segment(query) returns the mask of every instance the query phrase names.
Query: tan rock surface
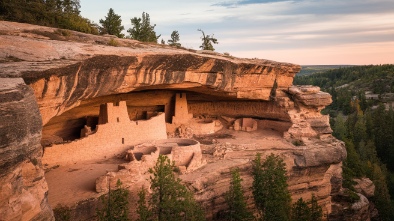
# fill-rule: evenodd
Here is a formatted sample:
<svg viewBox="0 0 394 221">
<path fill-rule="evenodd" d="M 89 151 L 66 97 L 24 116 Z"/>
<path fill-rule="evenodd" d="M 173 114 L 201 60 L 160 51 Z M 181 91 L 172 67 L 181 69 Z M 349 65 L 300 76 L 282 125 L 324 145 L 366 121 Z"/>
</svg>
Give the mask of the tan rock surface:
<svg viewBox="0 0 394 221">
<path fill-rule="evenodd" d="M 47 202 L 47 193 L 48 189 L 41 163 L 42 149 L 40 144 L 42 124 L 39 115 L 39 111 L 31 88 L 24 84 L 23 79 L 19 78 L 10 79 L 6 78 L 0 78 L 0 182 L 0 220 L 52 220 L 52 211 Z"/>
<path fill-rule="evenodd" d="M 131 92 L 137 89 L 172 88 L 191 88 L 209 93 L 221 92 L 226 95 L 234 98 L 238 97 L 252 99 L 269 100 L 269 93 L 276 79 L 279 88 L 285 88 L 289 87 L 295 74 L 300 70 L 300 66 L 296 65 L 265 60 L 253 59 L 241 59 L 230 57 L 200 53 L 186 50 L 179 50 L 166 46 L 141 44 L 137 42 L 117 39 L 122 47 L 112 47 L 104 45 L 111 39 L 105 37 L 101 37 L 72 32 L 72 39 L 81 42 L 58 40 L 62 38 L 55 29 L 5 22 L 0 22 L 0 31 L 7 34 L 0 35 L 0 59 L 6 60 L 11 57 L 23 60 L 22 62 L 1 63 L 2 76 L 21 76 L 34 89 L 45 125 L 51 118 L 79 104 L 80 100 L 106 95 Z M 91 44 L 96 41 L 102 44 Z"/>
<path fill-rule="evenodd" d="M 126 39 L 114 39 L 119 43 L 119 47 L 108 46 L 111 37 L 95 36 L 70 31 L 70 36 L 63 36 L 57 29 L 9 22 L 0 21 L 0 78 L 0 85 L 12 85 L 0 88 L 2 118 L 7 126 L 0 128 L 8 136 L 1 136 L 0 146 L 5 143 L 6 151 L 0 152 L 2 166 L 7 169 L 0 174 L 7 179 L 1 180 L 1 199 L 0 213 L 8 216 L 50 220 L 52 215 L 45 194 L 47 188 L 45 179 L 42 175 L 40 138 L 42 124 L 43 144 L 55 147 L 62 146 L 58 143 L 80 140 L 81 130 L 87 123 L 93 132 L 101 104 L 125 101 L 129 120 L 142 120 L 156 112 L 165 112 L 164 123 L 171 124 L 175 111 L 174 100 L 176 94 L 183 93 L 187 95 L 187 116 L 196 119 L 211 119 L 222 122 L 223 129 L 217 133 L 200 138 L 211 144 L 202 144 L 203 158 L 208 164 L 193 172 L 180 176 L 196 194 L 196 198 L 203 203 L 210 217 L 225 206 L 223 194 L 228 189 L 231 167 L 240 167 L 246 188 L 251 185 L 250 162 L 258 151 L 265 156 L 271 153 L 279 154 L 286 162 L 289 179 L 289 188 L 295 201 L 299 197 L 309 198 L 311 193 L 315 193 L 325 212 L 331 212 L 332 198 L 341 188 L 341 162 L 346 156 L 345 145 L 332 137 L 328 116 L 322 116 L 320 111 L 331 102 L 331 96 L 317 87 L 305 86 L 292 86 L 293 77 L 301 68 L 297 65 L 259 59 L 244 59 L 201 51 L 178 49 L 167 46 L 142 43 Z M 97 195 L 94 188 L 104 191 L 106 183 L 102 180 L 96 185 L 96 178 L 108 173 L 123 179 L 126 185 L 135 182 L 129 187 L 135 200 L 137 189 L 146 184 L 146 177 L 130 177 L 128 172 L 122 170 L 116 174 L 111 169 L 118 167 L 118 162 L 108 163 L 116 153 L 110 148 L 106 148 L 104 141 L 90 145 L 88 135 L 81 150 L 75 151 L 72 163 L 48 172 L 50 202 L 53 207 L 59 202 L 75 207 L 74 213 L 87 218 L 93 214 Z M 253 118 L 257 123 L 257 130 L 248 132 L 227 129 L 237 118 Z M 121 164 L 120 169 L 139 171 L 139 167 Z M 112 156 L 107 159 L 91 159 L 95 155 Z M 9 118 L 14 113 L 24 113 L 16 120 Z M 51 166 L 56 165 L 56 158 L 48 156 Z M 34 167 L 29 164 L 32 155 L 37 161 Z M 180 125 L 190 135 L 190 126 Z M 16 188 L 7 188 L 8 183 L 16 183 Z M 19 136 L 20 131 L 27 131 L 24 137 Z M 27 181 L 19 181 L 16 177 L 22 177 Z M 93 155 L 96 145 L 101 145 Z M 246 194 L 251 202 L 249 189 Z M 181 119 L 181 124 L 188 124 Z M 30 187 L 25 188 L 23 182 Z"/>
<path fill-rule="evenodd" d="M 372 181 L 368 178 L 364 178 L 360 179 L 355 179 L 353 180 L 357 183 L 354 186 L 354 187 L 356 191 L 357 192 L 364 195 L 365 197 L 369 198 L 374 196 L 375 190 L 375 186 Z"/>
</svg>

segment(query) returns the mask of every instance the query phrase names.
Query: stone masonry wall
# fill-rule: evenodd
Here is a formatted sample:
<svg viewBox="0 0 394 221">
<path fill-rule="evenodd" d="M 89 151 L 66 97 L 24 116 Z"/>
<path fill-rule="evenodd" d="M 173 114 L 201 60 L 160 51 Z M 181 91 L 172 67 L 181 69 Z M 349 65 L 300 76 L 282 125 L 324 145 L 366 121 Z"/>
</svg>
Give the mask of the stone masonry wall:
<svg viewBox="0 0 394 221">
<path fill-rule="evenodd" d="M 97 131 L 85 138 L 68 143 L 56 145 L 46 148 L 43 159 L 43 163 L 48 165 L 69 164 L 88 159 L 92 160 L 96 160 L 113 155 L 120 154 L 129 148 L 133 145 L 150 140 L 163 139 L 167 138 L 165 121 L 165 117 L 164 113 L 160 113 L 159 115 L 148 120 L 130 121 L 125 122 L 123 121 L 99 125 L 97 127 Z"/>
</svg>

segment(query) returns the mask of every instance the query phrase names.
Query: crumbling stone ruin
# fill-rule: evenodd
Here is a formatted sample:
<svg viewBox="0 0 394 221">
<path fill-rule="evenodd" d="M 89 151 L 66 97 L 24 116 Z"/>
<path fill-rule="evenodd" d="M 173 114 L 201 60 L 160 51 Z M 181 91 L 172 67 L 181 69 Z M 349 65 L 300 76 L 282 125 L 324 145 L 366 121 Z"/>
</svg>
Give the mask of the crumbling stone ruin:
<svg viewBox="0 0 394 221">
<path fill-rule="evenodd" d="M 125 100 L 121 101 L 116 104 L 108 103 L 100 105 L 100 109 L 98 119 L 98 123 L 95 127 L 95 131 L 91 131 L 90 126 L 85 125 L 81 130 L 81 134 L 88 135 L 68 143 L 56 144 L 49 147 L 45 148 L 45 154 L 43 158 L 43 163 L 50 166 L 74 163 L 79 161 L 100 159 L 108 154 L 117 155 L 132 145 L 140 142 L 158 139 L 163 139 L 167 138 L 165 119 L 164 113 L 159 113 L 155 116 L 149 116 L 152 118 L 145 120 L 130 121 Z M 63 152 L 67 152 L 70 154 L 64 155 Z"/>
<path fill-rule="evenodd" d="M 251 118 L 242 118 L 235 120 L 233 128 L 234 130 L 239 131 L 239 130 L 246 131 L 248 132 L 257 130 L 258 125 L 257 121 Z"/>
<path fill-rule="evenodd" d="M 119 48 L 105 45 L 110 39 L 104 36 L 94 36 L 73 32 L 69 41 L 48 38 L 56 33 L 56 29 L 9 22 L 0 21 L 0 42 L 3 42 L 0 58 L 12 56 L 20 60 L 0 64 L 0 131 L 2 135 L 0 142 L 0 217 L 6 217 L 12 220 L 53 220 L 52 209 L 59 203 L 69 206 L 75 219 L 91 219 L 98 199 L 119 178 L 131 192 L 131 199 L 135 199 L 137 191 L 143 186 L 147 187 L 148 168 L 152 166 L 160 153 L 165 154 L 174 160 L 179 170 L 179 176 L 206 210 L 208 219 L 225 207 L 224 194 L 228 189 L 231 168 L 240 167 L 243 184 L 248 191 L 251 184 L 250 162 L 258 152 L 264 157 L 272 153 L 280 155 L 286 164 L 289 188 L 294 201 L 301 197 L 308 199 L 313 192 L 327 215 L 338 209 L 332 197 L 340 192 L 342 181 L 342 163 L 346 156 L 344 144 L 332 136 L 328 116 L 320 113 L 323 108 L 331 103 L 331 96 L 317 87 L 292 85 L 294 76 L 300 69 L 299 65 L 260 59 L 244 59 L 192 50 L 177 49 L 169 46 L 146 44 L 128 39 L 118 39 Z"/>
<path fill-rule="evenodd" d="M 129 162 L 119 165 L 119 171 L 115 172 L 109 172 L 96 180 L 96 191 L 100 193 L 103 192 L 107 192 L 109 186 L 115 186 L 117 180 L 121 180 L 128 185 L 133 185 L 144 178 L 147 173 L 149 168 L 151 168 L 155 165 L 159 155 L 166 155 L 171 160 L 175 162 L 175 165 L 182 174 L 195 170 L 204 165 L 202 158 L 202 155 L 199 142 L 193 139 L 175 138 L 169 138 L 171 139 L 157 140 L 152 142 L 140 144 L 127 151 L 125 157 Z"/>
<path fill-rule="evenodd" d="M 218 131 L 223 128 L 222 123 L 217 119 L 208 118 L 200 116 L 200 117 L 193 118 L 193 114 L 188 112 L 189 108 L 188 107 L 186 93 L 180 93 L 175 95 L 175 114 L 172 119 L 172 123 L 167 125 L 167 131 L 170 136 L 176 136 L 181 137 L 190 138 L 194 135 L 212 134 Z"/>
</svg>

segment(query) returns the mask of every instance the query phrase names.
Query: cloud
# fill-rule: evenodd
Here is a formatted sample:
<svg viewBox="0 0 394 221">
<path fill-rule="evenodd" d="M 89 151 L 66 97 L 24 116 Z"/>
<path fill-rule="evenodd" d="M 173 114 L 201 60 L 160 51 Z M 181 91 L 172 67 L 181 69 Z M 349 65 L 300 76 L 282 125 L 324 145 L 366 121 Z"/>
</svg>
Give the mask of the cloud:
<svg viewBox="0 0 394 221">
<path fill-rule="evenodd" d="M 277 0 L 209 0 L 189 1 L 175 0 L 163 1 L 153 0 L 136 5 L 124 0 L 114 0 L 105 5 L 96 4 L 94 0 L 85 0 L 81 2 L 83 15 L 97 22 L 101 18 L 105 15 L 110 7 L 115 7 L 115 11 L 122 16 L 123 24 L 126 29 L 131 27 L 130 18 L 136 16 L 141 16 L 143 10 L 150 14 L 152 23 L 157 25 L 155 29 L 158 34 L 162 34 L 163 40 L 168 40 L 173 29 L 179 31 L 182 45 L 188 48 L 198 49 L 201 43 L 200 37 L 201 33 L 196 30 L 200 27 L 206 34 L 214 34 L 219 41 L 215 48 L 218 52 L 228 52 L 233 55 L 244 57 L 261 57 L 274 60 L 294 62 L 303 64 L 320 63 L 339 63 L 338 58 L 344 59 L 342 63 L 365 63 L 368 57 L 369 50 L 371 54 L 371 63 L 379 63 L 379 56 L 387 56 L 381 58 L 382 63 L 394 59 L 388 52 L 393 46 L 392 38 L 394 31 L 394 0 L 388 0 Z M 365 60 L 357 62 L 358 57 Z"/>
<path fill-rule="evenodd" d="M 215 6 L 220 6 L 224 7 L 233 8 L 244 5 L 257 4 L 265 4 L 281 2 L 288 2 L 301 1 L 299 0 L 243 0 L 239 1 L 230 1 L 220 2 L 212 5 Z"/>
</svg>

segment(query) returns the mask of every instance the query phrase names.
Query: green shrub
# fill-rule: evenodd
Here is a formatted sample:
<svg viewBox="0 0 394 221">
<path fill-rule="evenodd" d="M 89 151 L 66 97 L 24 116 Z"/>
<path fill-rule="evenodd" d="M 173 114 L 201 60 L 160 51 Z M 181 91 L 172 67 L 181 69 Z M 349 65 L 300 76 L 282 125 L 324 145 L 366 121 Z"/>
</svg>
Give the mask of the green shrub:
<svg viewBox="0 0 394 221">
<path fill-rule="evenodd" d="M 293 143 L 292 144 L 296 146 L 303 146 L 306 144 L 301 140 L 295 140 L 291 142 Z"/>
<path fill-rule="evenodd" d="M 59 204 L 53 210 L 55 218 L 56 221 L 67 221 L 71 220 L 71 209 L 69 207 Z"/>
<path fill-rule="evenodd" d="M 119 42 L 117 41 L 113 38 L 112 37 L 108 43 L 108 45 L 112 46 L 117 47 L 119 46 Z"/>
<path fill-rule="evenodd" d="M 55 33 L 65 37 L 68 37 L 72 35 L 72 32 L 70 30 L 62 29 L 57 29 L 55 32 Z"/>
</svg>

